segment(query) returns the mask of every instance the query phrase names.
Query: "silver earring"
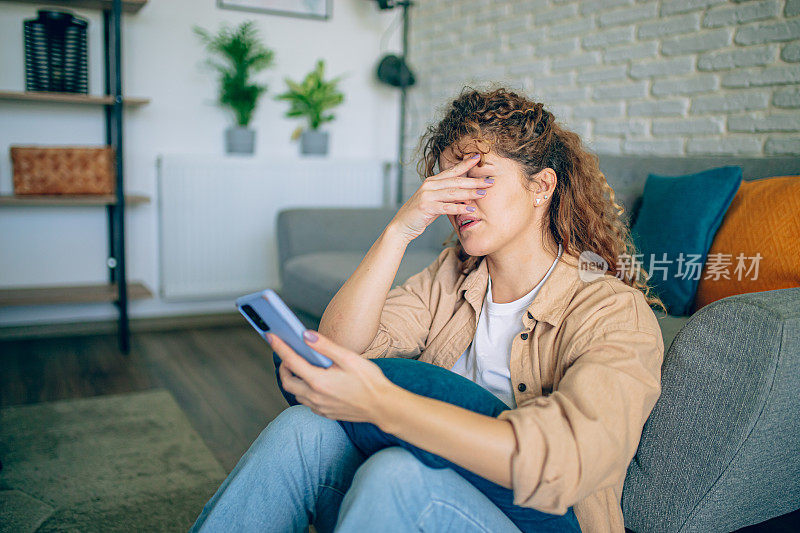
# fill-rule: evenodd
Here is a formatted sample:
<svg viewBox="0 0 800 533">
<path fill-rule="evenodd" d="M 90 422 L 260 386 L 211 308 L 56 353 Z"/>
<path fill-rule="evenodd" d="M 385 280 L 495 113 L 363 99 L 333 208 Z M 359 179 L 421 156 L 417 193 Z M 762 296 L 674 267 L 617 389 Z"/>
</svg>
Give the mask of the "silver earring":
<svg viewBox="0 0 800 533">
<path fill-rule="evenodd" d="M 540 201 L 540 199 L 539 198 L 535 199 L 536 206 L 537 205 L 538 205 Z"/>
<path fill-rule="evenodd" d="M 544 195 L 544 199 L 547 199 L 549 197 L 546 195 Z"/>
</svg>

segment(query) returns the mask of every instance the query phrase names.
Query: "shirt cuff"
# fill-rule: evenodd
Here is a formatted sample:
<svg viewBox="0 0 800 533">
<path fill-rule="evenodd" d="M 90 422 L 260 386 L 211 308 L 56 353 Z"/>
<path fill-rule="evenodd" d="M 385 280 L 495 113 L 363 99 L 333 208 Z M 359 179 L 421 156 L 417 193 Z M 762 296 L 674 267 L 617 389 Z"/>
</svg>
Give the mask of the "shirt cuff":
<svg viewBox="0 0 800 533">
<path fill-rule="evenodd" d="M 547 402 L 546 398 L 541 397 L 533 400 L 531 404 L 516 409 L 503 411 L 496 417 L 501 420 L 507 420 L 512 424 L 516 441 L 516 449 L 511 458 L 511 480 L 514 505 L 532 508 L 547 513 L 562 515 L 568 510 L 554 485 L 561 480 L 558 469 L 551 469 L 550 474 L 545 471 L 545 465 L 548 460 L 552 462 L 561 460 L 557 450 L 548 450 L 548 444 L 542 429 L 531 409 L 541 409 L 538 405 L 540 401 Z"/>
</svg>

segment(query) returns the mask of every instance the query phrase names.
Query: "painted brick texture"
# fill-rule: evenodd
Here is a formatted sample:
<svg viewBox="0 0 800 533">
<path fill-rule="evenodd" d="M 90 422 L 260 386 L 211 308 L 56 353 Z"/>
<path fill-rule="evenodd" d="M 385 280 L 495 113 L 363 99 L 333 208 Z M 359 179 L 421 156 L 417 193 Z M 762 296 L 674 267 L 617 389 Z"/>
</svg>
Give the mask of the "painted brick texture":
<svg viewBox="0 0 800 533">
<path fill-rule="evenodd" d="M 583 136 L 589 147 L 601 153 L 800 155 L 800 3 L 796 0 L 756 0 L 732 2 L 721 0 L 670 0 L 648 1 L 620 0 L 420 0 L 411 8 L 409 61 L 419 82 L 409 90 L 406 180 L 419 182 L 412 167 L 419 137 L 464 85 L 487 89 L 494 81 L 520 91 L 544 103 L 557 119 Z"/>
</svg>

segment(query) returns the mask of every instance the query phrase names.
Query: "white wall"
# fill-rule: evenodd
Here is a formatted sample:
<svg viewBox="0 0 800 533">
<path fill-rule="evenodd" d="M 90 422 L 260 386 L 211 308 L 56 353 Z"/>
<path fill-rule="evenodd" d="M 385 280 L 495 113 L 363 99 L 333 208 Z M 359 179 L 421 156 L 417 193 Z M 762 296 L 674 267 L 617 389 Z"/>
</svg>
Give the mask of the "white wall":
<svg viewBox="0 0 800 533">
<path fill-rule="evenodd" d="M 380 12 L 374 2 L 363 0 L 335 0 L 332 19 L 325 21 L 219 9 L 215 0 L 151 0 L 139 13 L 123 15 L 123 82 L 125 95 L 152 98 L 150 105 L 125 111 L 125 190 L 150 194 L 152 203 L 126 209 L 126 244 L 128 280 L 141 280 L 155 292 L 158 286 L 158 237 L 156 197 L 156 156 L 165 153 L 223 154 L 223 132 L 233 118 L 214 104 L 216 92 L 215 76 L 201 65 L 206 56 L 191 28 L 194 23 L 214 31 L 223 21 L 233 24 L 253 18 L 268 46 L 276 51 L 276 65 L 258 76 L 269 84 L 268 94 L 261 101 L 250 126 L 257 130 L 256 157 L 296 155 L 299 147 L 288 138 L 299 122 L 283 118 L 288 103 L 271 99 L 284 89 L 283 78 L 301 79 L 321 57 L 326 60 L 327 76 L 346 75 L 340 86 L 347 100 L 335 112 L 338 118 L 325 126 L 331 133 L 330 157 L 396 158 L 399 93 L 374 81 L 374 71 L 381 55 L 399 50 L 400 24 L 391 25 L 399 10 Z M 0 287 L 106 282 L 107 228 L 105 207 L 57 208 L 0 208 Z M 0 102 L 0 194 L 13 192 L 8 146 L 14 144 L 104 144 L 103 109 L 49 104 Z M 2 3 L 0 11 L 0 90 L 24 90 L 24 64 L 22 20 L 36 16 L 36 4 Z M 0 326 L 112 318 L 117 316 L 113 304 L 87 304 L 0 308 Z M 230 311 L 231 301 L 168 303 L 155 299 L 130 302 L 131 317 Z M 89 19 L 90 94 L 103 93 L 102 19 L 99 11 L 70 10 Z M 275 187 L 292 187 L 291 179 L 276 181 Z"/>
</svg>

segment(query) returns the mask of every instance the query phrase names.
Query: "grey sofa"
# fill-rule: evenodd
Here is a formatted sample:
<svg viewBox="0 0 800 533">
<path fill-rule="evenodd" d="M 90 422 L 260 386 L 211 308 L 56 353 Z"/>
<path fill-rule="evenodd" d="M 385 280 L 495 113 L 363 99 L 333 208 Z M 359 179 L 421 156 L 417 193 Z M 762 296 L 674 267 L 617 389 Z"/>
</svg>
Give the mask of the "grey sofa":
<svg viewBox="0 0 800 533">
<path fill-rule="evenodd" d="M 638 532 L 732 531 L 771 519 L 800 509 L 800 372 L 800 287 L 733 296 L 712 303 L 690 316 L 660 318 L 666 352 L 662 373 L 662 394 L 644 428 L 640 445 L 627 473 L 622 500 L 627 529 Z M 396 208 L 299 208 L 280 211 L 277 222 L 281 287 L 277 291 L 310 327 L 315 327 L 329 302 L 394 215 Z M 666 157 L 600 155 L 601 167 L 631 222 L 635 218 L 647 173 L 679 175 L 724 165 L 741 165 L 745 179 L 800 174 L 800 158 Z M 438 255 L 453 229 L 444 215 L 409 245 L 392 287 L 428 266 Z"/>
</svg>

